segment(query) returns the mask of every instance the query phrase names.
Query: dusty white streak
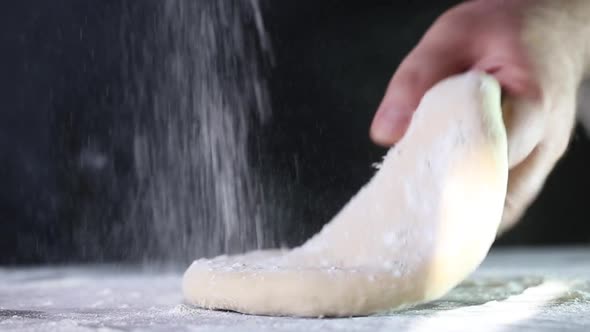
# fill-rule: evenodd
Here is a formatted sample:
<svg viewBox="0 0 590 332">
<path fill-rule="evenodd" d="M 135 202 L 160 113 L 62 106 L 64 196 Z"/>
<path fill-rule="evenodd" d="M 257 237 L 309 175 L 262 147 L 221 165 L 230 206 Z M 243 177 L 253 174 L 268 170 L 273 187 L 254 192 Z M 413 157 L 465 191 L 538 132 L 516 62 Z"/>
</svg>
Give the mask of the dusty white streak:
<svg viewBox="0 0 590 332">
<path fill-rule="evenodd" d="M 135 136 L 135 170 L 139 181 L 138 197 L 130 218 L 136 222 L 136 229 L 144 228 L 152 242 L 144 250 L 148 256 L 168 260 L 190 260 L 197 257 L 262 247 L 265 242 L 263 231 L 266 218 L 262 205 L 264 191 L 250 152 L 251 128 L 266 121 L 270 116 L 263 63 L 270 53 L 270 46 L 257 0 L 242 0 L 220 1 L 214 0 L 193 1 L 171 0 L 159 2 L 152 34 L 143 55 L 147 60 L 137 79 L 137 126 Z"/>
<path fill-rule="evenodd" d="M 503 301 L 494 301 L 488 302 L 482 305 L 463 307 L 458 309 L 443 311 L 424 318 L 412 325 L 408 331 L 413 332 L 448 331 L 457 331 L 457 326 L 464 326 L 464 331 L 499 332 L 506 328 L 522 323 L 531 318 L 542 309 L 544 305 L 563 295 L 571 288 L 565 283 L 557 281 L 546 281 L 539 285 L 527 289 L 520 294 L 512 296 Z"/>
</svg>

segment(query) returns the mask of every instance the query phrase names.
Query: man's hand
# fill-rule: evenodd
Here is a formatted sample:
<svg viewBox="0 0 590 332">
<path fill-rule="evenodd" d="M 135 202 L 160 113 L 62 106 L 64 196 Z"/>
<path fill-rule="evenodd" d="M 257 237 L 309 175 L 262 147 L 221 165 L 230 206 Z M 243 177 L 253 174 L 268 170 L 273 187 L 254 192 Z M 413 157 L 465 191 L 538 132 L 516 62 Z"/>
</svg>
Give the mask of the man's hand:
<svg viewBox="0 0 590 332">
<path fill-rule="evenodd" d="M 439 81 L 451 75 L 471 69 L 478 69 L 492 74 L 500 83 L 507 97 L 504 109 L 504 116 L 508 132 L 510 173 L 508 190 L 502 228 L 507 228 L 517 220 L 539 192 L 546 178 L 566 149 L 573 126 L 575 116 L 576 92 L 586 67 L 588 55 L 586 39 L 590 39 L 590 0 L 570 0 L 566 2 L 550 0 L 473 0 L 455 7 L 443 14 L 430 28 L 419 43 L 402 62 L 391 81 L 371 126 L 371 137 L 377 144 L 388 146 L 395 144 L 403 135 L 420 100 L 426 91 Z"/>
<path fill-rule="evenodd" d="M 412 115 L 424 93 L 439 81 L 449 76 L 471 69 L 478 69 L 493 74 L 507 92 L 516 96 L 536 97 L 538 92 L 526 51 L 521 39 L 521 33 L 523 25 L 523 13 L 530 1 L 517 0 L 505 1 L 505 6 L 494 0 L 480 0 L 467 2 L 449 10 L 438 19 L 427 32 L 419 43 L 402 62 L 392 79 L 374 119 L 371 129 L 371 137 L 378 144 L 386 146 L 392 145 L 403 136 Z"/>
</svg>

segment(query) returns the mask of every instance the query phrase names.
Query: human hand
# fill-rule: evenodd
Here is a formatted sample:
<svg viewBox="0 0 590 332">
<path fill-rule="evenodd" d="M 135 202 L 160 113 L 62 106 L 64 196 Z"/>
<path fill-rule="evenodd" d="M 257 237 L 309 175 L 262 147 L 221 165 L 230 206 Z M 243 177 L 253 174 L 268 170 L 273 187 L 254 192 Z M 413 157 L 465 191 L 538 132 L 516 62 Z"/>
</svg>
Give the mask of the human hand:
<svg viewBox="0 0 590 332">
<path fill-rule="evenodd" d="M 583 13 L 590 15 L 590 1 L 574 0 L 564 3 L 547 0 L 473 0 L 452 8 L 437 19 L 418 44 L 402 62 L 391 81 L 371 126 L 371 137 L 377 144 L 388 146 L 394 144 L 402 137 L 423 94 L 437 82 L 451 75 L 471 69 L 475 69 L 491 73 L 501 84 L 505 94 L 504 115 L 508 133 L 510 172 L 508 190 L 502 224 L 502 230 L 513 225 L 537 195 L 550 172 L 567 147 L 575 119 L 576 91 L 585 69 L 587 53 L 582 31 L 589 30 Z"/>
</svg>

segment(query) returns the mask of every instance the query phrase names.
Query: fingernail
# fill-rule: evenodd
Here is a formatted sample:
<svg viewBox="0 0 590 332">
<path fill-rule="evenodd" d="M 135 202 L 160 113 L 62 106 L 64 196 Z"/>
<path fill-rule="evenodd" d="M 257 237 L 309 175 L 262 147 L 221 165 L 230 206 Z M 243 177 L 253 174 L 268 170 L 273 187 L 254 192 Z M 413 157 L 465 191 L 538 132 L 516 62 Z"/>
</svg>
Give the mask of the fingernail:
<svg viewBox="0 0 590 332">
<path fill-rule="evenodd" d="M 408 116 L 402 112 L 391 110 L 388 110 L 379 112 L 372 126 L 371 135 L 372 139 L 377 143 L 383 145 L 393 145 L 402 136 L 408 121 Z"/>
</svg>

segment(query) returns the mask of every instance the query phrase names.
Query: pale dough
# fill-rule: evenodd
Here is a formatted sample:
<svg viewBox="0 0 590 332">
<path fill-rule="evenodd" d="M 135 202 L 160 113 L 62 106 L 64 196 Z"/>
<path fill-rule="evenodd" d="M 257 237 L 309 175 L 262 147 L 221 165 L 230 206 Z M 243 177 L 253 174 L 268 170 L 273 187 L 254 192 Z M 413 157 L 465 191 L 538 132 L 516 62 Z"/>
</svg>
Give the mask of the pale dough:
<svg viewBox="0 0 590 332">
<path fill-rule="evenodd" d="M 365 315 L 405 307 L 439 298 L 468 276 L 482 261 L 492 244 L 501 218 L 506 192 L 508 171 L 506 134 L 500 106 L 500 87 L 492 77 L 478 72 L 468 72 L 442 81 L 430 90 L 422 100 L 403 139 L 388 152 L 379 170 L 371 180 L 322 230 L 303 245 L 292 250 L 262 251 L 195 261 L 184 274 L 183 291 L 187 302 L 204 308 L 227 309 L 250 314 L 304 316 L 342 316 Z"/>
</svg>

